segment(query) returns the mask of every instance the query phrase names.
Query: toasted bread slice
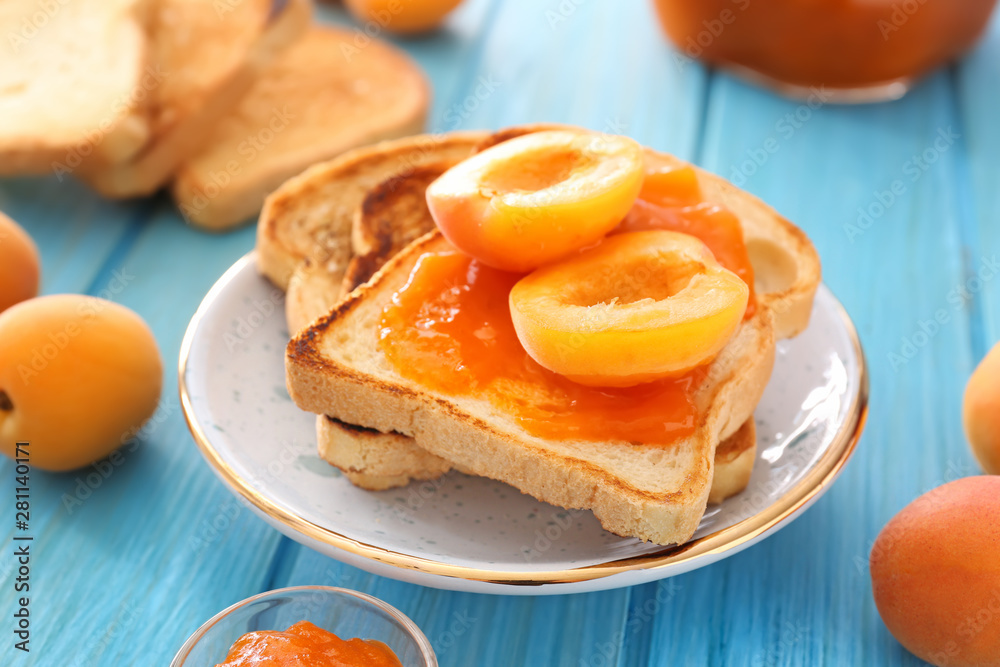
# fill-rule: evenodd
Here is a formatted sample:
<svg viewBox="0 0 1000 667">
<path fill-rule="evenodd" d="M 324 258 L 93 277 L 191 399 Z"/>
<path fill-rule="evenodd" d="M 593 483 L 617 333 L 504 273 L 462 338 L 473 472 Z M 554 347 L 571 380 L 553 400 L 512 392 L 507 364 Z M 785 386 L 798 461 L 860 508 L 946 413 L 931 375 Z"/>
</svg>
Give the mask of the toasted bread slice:
<svg viewBox="0 0 1000 667">
<path fill-rule="evenodd" d="M 336 28 L 315 26 L 262 75 L 236 107 L 220 121 L 211 141 L 198 155 L 179 167 L 172 191 L 186 218 L 198 225 L 219 231 L 245 221 L 259 211 L 266 195 L 307 166 L 331 158 L 357 146 L 418 132 L 423 128 L 430 96 L 429 85 L 420 68 L 402 51 L 374 39 L 360 49 L 354 44 L 355 32 Z"/>
<path fill-rule="evenodd" d="M 319 455 L 330 464 L 340 469 L 353 484 L 368 490 L 379 491 L 407 485 L 412 481 L 436 479 L 453 468 L 451 463 L 418 447 L 412 438 L 398 433 L 385 433 L 349 424 L 320 414 L 317 418 L 317 439 Z M 753 419 L 749 419 L 737 431 L 718 446 L 715 453 L 715 467 L 708 502 L 715 505 L 744 490 L 751 476 L 756 456 L 756 428 Z"/>
<path fill-rule="evenodd" d="M 715 448 L 751 416 L 770 375 L 774 354 L 773 320 L 769 308 L 760 306 L 754 316 L 744 322 L 709 371 L 694 398 L 701 419 L 694 435 L 668 447 L 621 442 L 599 442 L 543 439 L 524 432 L 513 416 L 498 409 L 488 397 L 447 396 L 398 375 L 379 348 L 376 335 L 384 306 L 405 283 L 422 253 L 451 249 L 438 231 L 430 233 L 396 256 L 370 281 L 353 292 L 328 315 L 292 339 L 287 350 L 286 367 L 290 395 L 301 408 L 385 432 L 395 431 L 415 438 L 420 447 L 479 475 L 501 480 L 541 500 L 567 508 L 591 508 L 607 530 L 623 536 L 633 536 L 663 544 L 685 541 L 693 534 L 705 510 L 713 475 Z"/>
<path fill-rule="evenodd" d="M 619 443 L 548 441 L 526 434 L 509 415 L 498 412 L 487 399 L 442 396 L 396 374 L 378 349 L 374 335 L 382 306 L 405 281 L 418 256 L 447 244 L 437 233 L 424 237 L 388 263 L 369 283 L 358 288 L 328 316 L 291 341 L 286 362 L 290 393 L 302 408 L 386 432 L 394 431 L 414 437 L 421 448 L 478 474 L 500 479 L 540 499 L 566 507 L 591 508 L 609 531 L 667 544 L 684 541 L 694 532 L 709 497 L 716 445 L 748 420 L 770 374 L 775 332 L 792 336 L 806 325 L 813 295 L 819 282 L 819 264 L 814 249 L 802 233 L 761 202 L 718 178 L 698 171 L 706 199 L 727 205 L 741 219 L 760 282 L 759 311 L 741 326 L 720 357 L 710 366 L 709 377 L 695 397 L 703 416 L 694 436 L 669 448 Z M 655 164 L 680 164 L 675 158 L 650 152 L 648 158 Z"/>
<path fill-rule="evenodd" d="M 236 105 L 264 70 L 308 29 L 311 10 L 308 0 L 246 0 L 236 3 L 218 3 L 201 0 L 157 0 L 152 19 L 152 57 L 154 68 L 167 74 L 151 94 L 151 139 L 135 157 L 126 163 L 110 166 L 86 162 L 76 174 L 104 196 L 118 198 L 148 195 L 165 185 L 181 162 L 194 156 L 211 136 L 217 122 Z"/>
<path fill-rule="evenodd" d="M 0 174 L 72 172 L 87 158 L 112 163 L 127 161 L 142 147 L 149 135 L 149 121 L 145 103 L 145 89 L 156 84 L 158 73 L 148 71 L 149 55 L 147 0 L 77 0 L 51 4 L 48 10 L 35 0 L 7 0 L 0 4 L 0 30 L 5 44 L 0 79 Z"/>
<path fill-rule="evenodd" d="M 313 265 L 326 267 L 339 283 L 352 256 L 352 227 L 356 212 L 371 189 L 390 177 L 433 162 L 456 162 L 469 156 L 478 144 L 490 135 L 486 132 L 456 132 L 439 135 L 421 135 L 382 143 L 353 150 L 327 162 L 316 165 L 284 183 L 268 197 L 261 212 L 257 229 L 256 257 L 259 270 L 280 288 L 287 289 L 293 273 L 307 258 Z"/>
<path fill-rule="evenodd" d="M 418 166 L 392 176 L 371 189 L 356 212 L 352 229 L 352 247 L 355 254 L 348 266 L 345 276 L 342 291 L 346 294 L 370 279 L 385 262 L 418 238 L 433 230 L 436 226 L 427 205 L 425 193 L 428 186 L 442 174 L 456 164 L 459 160 L 442 160 L 430 164 Z"/>
<path fill-rule="evenodd" d="M 315 262 L 307 257 L 291 276 L 287 289 L 285 310 L 289 331 L 297 332 L 328 312 L 342 296 L 369 279 L 389 258 L 417 238 L 435 228 L 424 198 L 426 187 L 457 160 L 413 167 L 378 184 L 370 191 L 356 211 L 351 230 L 341 227 L 343 235 L 351 233 L 352 256 L 344 270 L 342 261 Z M 348 242 L 342 235 L 341 244 Z"/>
</svg>

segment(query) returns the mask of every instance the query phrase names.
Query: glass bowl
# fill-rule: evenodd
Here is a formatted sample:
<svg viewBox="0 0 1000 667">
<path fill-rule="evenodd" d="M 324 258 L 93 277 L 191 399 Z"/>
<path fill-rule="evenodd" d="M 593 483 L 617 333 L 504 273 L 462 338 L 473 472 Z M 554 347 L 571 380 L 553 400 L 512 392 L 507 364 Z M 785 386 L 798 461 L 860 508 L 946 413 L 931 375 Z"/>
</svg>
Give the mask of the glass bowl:
<svg viewBox="0 0 1000 667">
<path fill-rule="evenodd" d="M 437 667 L 437 661 L 430 643 L 416 625 L 406 616 L 388 604 L 369 595 L 345 589 L 321 586 L 301 586 L 270 591 L 246 599 L 220 612 L 199 628 L 184 644 L 171 663 L 171 667 L 212 667 L 224 661 L 229 648 L 243 634 L 254 631 L 284 630 L 298 621 L 306 620 L 345 639 L 358 638 L 381 641 L 392 649 L 405 667 Z"/>
</svg>

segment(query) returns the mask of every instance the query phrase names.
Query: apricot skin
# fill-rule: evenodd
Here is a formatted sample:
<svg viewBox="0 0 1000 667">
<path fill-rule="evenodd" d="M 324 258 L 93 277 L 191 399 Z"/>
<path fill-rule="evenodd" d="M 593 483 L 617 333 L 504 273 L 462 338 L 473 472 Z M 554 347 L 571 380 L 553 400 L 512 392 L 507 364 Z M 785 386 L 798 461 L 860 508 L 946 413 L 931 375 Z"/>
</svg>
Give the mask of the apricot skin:
<svg viewBox="0 0 1000 667">
<path fill-rule="evenodd" d="M 40 263 L 37 248 L 28 234 L 10 218 L 0 212 L 0 313 L 19 302 L 32 298 L 37 295 L 40 277 Z"/>
<path fill-rule="evenodd" d="M 976 476 L 956 480 L 930 491 L 909 504 L 885 526 L 874 543 L 870 559 L 874 599 L 885 624 L 896 639 L 917 656 L 935 665 L 953 667 L 1000 667 L 1000 477 Z"/>
<path fill-rule="evenodd" d="M 460 4 L 461 0 L 345 0 L 345 5 L 356 20 L 365 23 L 373 23 L 390 32 L 398 34 L 415 34 L 428 31 L 440 25 L 448 14 Z"/>
<path fill-rule="evenodd" d="M 99 460 L 123 444 L 154 413 L 161 393 L 163 368 L 156 342 L 146 323 L 129 308 L 101 299 L 77 295 L 54 295 L 33 299 L 11 307 L 0 316 L 0 451 L 13 459 L 16 441 L 30 442 L 30 466 L 51 471 L 71 470 Z"/>
<path fill-rule="evenodd" d="M 985 472 L 992 475 L 1000 475 L 1000 344 L 997 344 L 986 356 L 971 376 L 964 395 L 963 418 L 965 432 L 974 454 Z"/>
</svg>

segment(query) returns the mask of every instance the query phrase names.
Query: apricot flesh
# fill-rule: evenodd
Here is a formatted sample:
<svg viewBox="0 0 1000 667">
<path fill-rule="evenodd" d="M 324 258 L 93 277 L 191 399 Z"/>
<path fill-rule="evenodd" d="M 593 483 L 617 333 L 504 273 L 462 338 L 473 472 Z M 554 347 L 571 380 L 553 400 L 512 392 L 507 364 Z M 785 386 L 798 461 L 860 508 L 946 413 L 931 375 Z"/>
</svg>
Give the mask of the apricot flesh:
<svg viewBox="0 0 1000 667">
<path fill-rule="evenodd" d="M 966 435 L 975 456 L 985 472 L 994 475 L 1000 475 L 1000 344 L 997 344 L 985 357 L 969 379 L 964 396 L 963 413 L 963 422 Z"/>
<path fill-rule="evenodd" d="M 137 314 L 123 306 L 97 298 L 78 295 L 52 295 L 25 301 L 0 314 L 0 451 L 13 459 L 16 441 L 30 442 L 30 466 L 46 470 L 63 471 L 78 468 L 103 458 L 121 445 L 154 414 L 161 392 L 163 368 L 156 342 L 147 325 Z"/>
<path fill-rule="evenodd" d="M 373 24 L 392 33 L 401 34 L 414 34 L 429 31 L 442 23 L 447 15 L 459 5 L 462 0 L 345 0 L 346 7 L 358 21 L 368 24 Z"/>
<path fill-rule="evenodd" d="M 956 480 L 924 494 L 907 506 L 885 526 L 874 543 L 871 555 L 871 572 L 874 598 L 881 617 L 889 630 L 910 652 L 935 665 L 961 667 L 1000 667 L 1000 477 L 978 476 Z"/>
<path fill-rule="evenodd" d="M 535 271 L 516 283 L 509 296 L 512 319 L 518 338 L 530 356 L 542 366 L 583 385 L 625 387 L 684 374 L 711 361 L 729 341 L 744 316 L 750 289 L 737 275 L 719 265 L 706 245 L 691 235 L 667 231 L 646 231 L 618 234 L 572 258 Z"/>
<path fill-rule="evenodd" d="M 488 148 L 448 170 L 426 189 L 428 207 L 442 234 L 457 248 L 488 266 L 505 271 L 523 273 L 564 258 L 599 241 L 623 219 L 636 201 L 645 173 L 641 146 L 627 137 L 600 135 L 584 131 L 557 130 L 527 134 Z"/>
<path fill-rule="evenodd" d="M 18 224 L 0 212 L 0 313 L 19 302 L 32 298 L 37 295 L 40 277 L 40 264 L 38 250 L 30 237 Z"/>
</svg>

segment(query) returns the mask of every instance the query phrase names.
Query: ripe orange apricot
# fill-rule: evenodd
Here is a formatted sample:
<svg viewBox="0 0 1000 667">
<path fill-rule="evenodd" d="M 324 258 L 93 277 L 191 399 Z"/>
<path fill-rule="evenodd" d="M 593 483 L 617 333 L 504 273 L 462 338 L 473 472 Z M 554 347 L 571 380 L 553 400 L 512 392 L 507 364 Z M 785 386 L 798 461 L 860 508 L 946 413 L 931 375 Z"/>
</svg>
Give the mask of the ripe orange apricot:
<svg viewBox="0 0 1000 667">
<path fill-rule="evenodd" d="M 964 396 L 963 421 L 966 434 L 975 456 L 986 473 L 1000 476 L 1000 342 L 985 357 L 969 379 Z"/>
<path fill-rule="evenodd" d="M 583 131 L 558 130 L 530 133 L 488 148 L 451 168 L 426 189 L 427 202 L 434 220 L 446 238 L 460 250 L 487 265 L 502 270 L 523 273 L 565 257 L 600 240 L 622 220 L 635 202 L 642 184 L 644 167 L 642 149 L 635 141 L 625 137 L 600 135 Z"/>
<path fill-rule="evenodd" d="M 0 212 L 0 312 L 20 302 L 37 295 L 40 276 L 40 263 L 37 248 L 28 234 L 10 218 Z"/>
<path fill-rule="evenodd" d="M 460 4 L 461 0 L 345 0 L 346 7 L 359 22 L 373 23 L 390 32 L 401 34 L 413 34 L 428 31 L 442 23 L 446 16 Z"/>
<path fill-rule="evenodd" d="M 874 599 L 883 621 L 892 634 L 911 652 L 934 665 L 953 667 L 1000 667 L 1000 500 L 1000 477 L 976 476 L 953 481 L 920 496 L 886 524 L 873 545 L 870 564 Z"/>
<path fill-rule="evenodd" d="M 520 280 L 510 292 L 509 303 L 516 334 L 529 355 L 542 366 L 584 385 L 624 387 L 683 374 L 712 360 L 729 341 L 743 317 L 749 294 L 748 286 L 737 275 L 719 265 L 703 242 L 692 236 L 671 231 L 646 231 L 611 235 L 599 245 L 569 259 L 540 269 Z"/>
<path fill-rule="evenodd" d="M 67 294 L 40 297 L 23 302 L 0 314 L 0 451 L 13 459 L 16 441 L 29 441 L 31 466 L 52 471 L 71 470 L 99 460 L 123 444 L 154 413 L 161 392 L 163 367 L 155 340 L 144 320 L 126 307 L 94 297 Z"/>
</svg>

